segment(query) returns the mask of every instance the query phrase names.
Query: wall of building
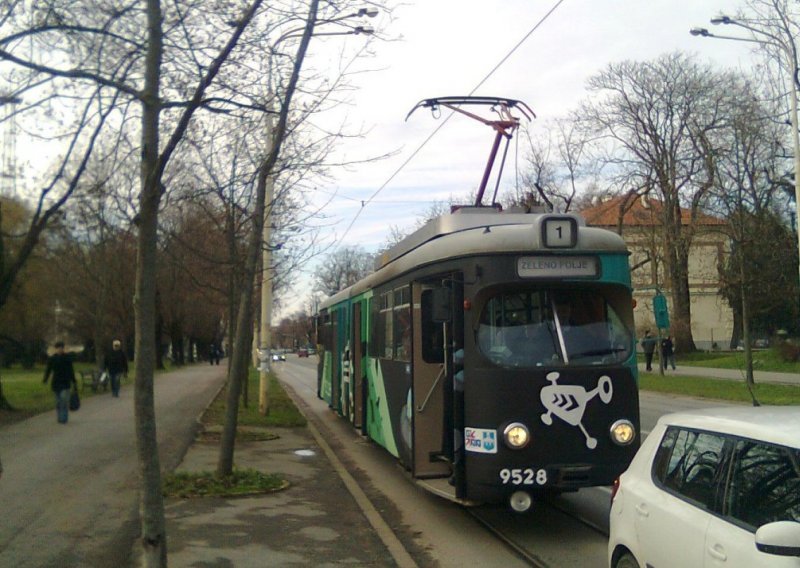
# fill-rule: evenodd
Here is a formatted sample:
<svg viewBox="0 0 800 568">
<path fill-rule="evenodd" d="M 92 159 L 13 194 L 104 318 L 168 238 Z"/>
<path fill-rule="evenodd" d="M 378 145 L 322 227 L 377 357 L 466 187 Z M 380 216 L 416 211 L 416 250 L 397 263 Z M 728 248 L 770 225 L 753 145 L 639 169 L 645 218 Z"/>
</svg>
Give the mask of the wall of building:
<svg viewBox="0 0 800 568">
<path fill-rule="evenodd" d="M 719 292 L 719 278 L 718 265 L 725 260 L 726 251 L 725 242 L 722 236 L 716 233 L 695 238 L 690 254 L 689 263 L 690 304 L 692 319 L 692 332 L 696 347 L 701 350 L 728 349 L 733 331 L 733 312 Z M 634 294 L 637 305 L 634 309 L 634 317 L 638 336 L 641 337 L 645 329 L 656 330 L 652 299 L 658 287 L 665 296 L 671 308 L 670 291 L 662 285 L 666 280 L 663 273 L 663 268 L 659 267 L 657 276 L 653 262 L 644 261 L 653 256 L 650 251 L 652 240 L 634 230 L 627 228 L 625 238 L 631 251 L 630 263 L 632 267 L 640 266 L 632 271 Z"/>
</svg>

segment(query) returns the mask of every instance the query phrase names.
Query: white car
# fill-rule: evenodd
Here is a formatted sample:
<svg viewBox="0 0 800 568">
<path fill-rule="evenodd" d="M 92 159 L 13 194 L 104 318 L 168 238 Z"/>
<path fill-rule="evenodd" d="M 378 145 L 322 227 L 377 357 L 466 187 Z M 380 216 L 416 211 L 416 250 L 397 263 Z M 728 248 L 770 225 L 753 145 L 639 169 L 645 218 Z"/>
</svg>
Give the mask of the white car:
<svg viewBox="0 0 800 568">
<path fill-rule="evenodd" d="M 612 495 L 608 559 L 610 568 L 697 568 L 718 567 L 741 568 L 772 567 L 800 568 L 800 406 L 774 407 L 747 407 L 743 406 L 678 413 L 662 417 L 639 449 L 628 470 L 617 480 Z"/>
</svg>

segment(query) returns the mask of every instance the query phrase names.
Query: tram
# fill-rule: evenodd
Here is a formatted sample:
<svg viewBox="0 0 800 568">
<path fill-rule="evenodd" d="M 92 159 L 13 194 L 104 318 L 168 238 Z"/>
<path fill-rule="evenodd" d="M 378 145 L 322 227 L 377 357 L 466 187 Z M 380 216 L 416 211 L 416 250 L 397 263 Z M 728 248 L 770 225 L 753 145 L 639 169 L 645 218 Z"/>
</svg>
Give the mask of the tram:
<svg viewBox="0 0 800 568">
<path fill-rule="evenodd" d="M 638 446 L 639 415 L 633 310 L 628 252 L 619 234 L 587 226 L 579 215 L 506 211 L 477 203 L 434 219 L 386 252 L 373 274 L 322 302 L 317 316 L 318 368 L 318 396 L 362 434 L 396 457 L 416 482 L 439 495 L 464 504 L 507 503 L 517 512 L 527 511 L 540 495 L 610 484 L 626 469 Z"/>
</svg>

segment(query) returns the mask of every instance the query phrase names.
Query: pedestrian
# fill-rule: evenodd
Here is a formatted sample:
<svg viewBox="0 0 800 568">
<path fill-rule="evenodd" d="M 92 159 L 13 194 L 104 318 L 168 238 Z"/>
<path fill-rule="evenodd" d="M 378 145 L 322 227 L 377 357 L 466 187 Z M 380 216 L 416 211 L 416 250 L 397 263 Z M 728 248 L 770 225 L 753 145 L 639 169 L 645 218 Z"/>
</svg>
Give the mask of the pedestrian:
<svg viewBox="0 0 800 568">
<path fill-rule="evenodd" d="M 77 388 L 77 382 L 75 376 L 72 360 L 72 355 L 65 353 L 64 343 L 61 341 L 54 343 L 55 353 L 48 358 L 45 372 L 42 384 L 46 384 L 51 374 L 52 376 L 51 388 L 55 396 L 55 401 L 58 423 L 62 424 L 66 424 L 68 420 L 70 392 L 72 387 Z"/>
<path fill-rule="evenodd" d="M 668 334 L 661 342 L 661 368 L 666 370 L 668 364 L 671 364 L 672 370 L 676 369 L 673 343 L 670 336 Z"/>
<path fill-rule="evenodd" d="M 220 357 L 221 355 L 220 350 L 214 343 L 210 347 L 210 354 L 209 361 L 211 365 L 219 365 L 220 361 Z"/>
<path fill-rule="evenodd" d="M 125 354 L 122 348 L 120 340 L 114 340 L 112 344 L 112 351 L 106 354 L 105 361 L 105 369 L 110 376 L 112 396 L 119 397 L 120 384 L 122 376 L 127 377 L 128 371 L 128 362 Z"/>
<path fill-rule="evenodd" d="M 657 338 L 652 335 L 649 329 L 645 330 L 643 338 L 641 340 L 641 345 L 645 355 L 646 365 L 646 371 L 651 372 L 652 370 L 652 363 L 657 341 Z"/>
</svg>

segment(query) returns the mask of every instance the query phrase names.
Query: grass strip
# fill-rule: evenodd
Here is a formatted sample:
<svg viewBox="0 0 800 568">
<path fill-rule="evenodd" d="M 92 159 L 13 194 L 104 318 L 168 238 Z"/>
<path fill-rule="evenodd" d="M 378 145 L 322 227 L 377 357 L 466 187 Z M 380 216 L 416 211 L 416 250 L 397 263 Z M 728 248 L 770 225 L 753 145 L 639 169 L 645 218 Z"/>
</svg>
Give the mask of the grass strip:
<svg viewBox="0 0 800 568">
<path fill-rule="evenodd" d="M 275 376 L 271 373 L 268 389 L 269 406 L 267 415 L 260 414 L 258 406 L 258 397 L 260 377 L 257 369 L 251 369 L 248 378 L 247 400 L 240 400 L 238 412 L 238 425 L 250 427 L 301 427 L 306 425 L 306 421 L 284 390 Z M 209 407 L 202 419 L 203 425 L 207 428 L 224 425 L 226 408 L 227 394 L 227 388 L 222 390 Z"/>
<path fill-rule="evenodd" d="M 165 476 L 163 483 L 163 494 L 167 497 L 187 498 L 204 497 L 238 497 L 272 492 L 282 490 L 289 486 L 289 482 L 277 475 L 262 472 L 252 469 L 235 469 L 231 475 L 220 477 L 211 472 L 178 472 Z"/>
<path fill-rule="evenodd" d="M 657 373 L 646 373 L 640 373 L 639 385 L 641 390 L 655 392 L 736 402 L 751 403 L 752 399 L 744 380 L 738 381 L 691 376 L 666 375 L 662 377 Z M 770 384 L 757 382 L 754 388 L 755 395 L 759 403 L 765 405 L 800 405 L 800 387 L 789 385 Z"/>
<path fill-rule="evenodd" d="M 235 468 L 232 475 L 220 477 L 212 472 L 178 472 L 165 477 L 163 484 L 164 496 L 181 498 L 202 497 L 233 497 L 266 493 L 281 490 L 289 486 L 289 482 L 280 476 L 251 469 L 242 470 Z M 268 432 L 266 428 L 289 427 L 302 427 L 306 425 L 306 421 L 274 375 L 270 373 L 268 389 L 269 409 L 267 416 L 259 412 L 257 396 L 259 391 L 260 373 L 255 369 L 251 369 L 248 375 L 247 396 L 238 406 L 236 441 L 241 442 L 259 442 L 278 438 L 276 434 Z M 219 442 L 220 430 L 224 426 L 227 401 L 227 387 L 218 394 L 201 419 L 204 431 L 199 435 L 199 440 L 205 442 Z"/>
</svg>

